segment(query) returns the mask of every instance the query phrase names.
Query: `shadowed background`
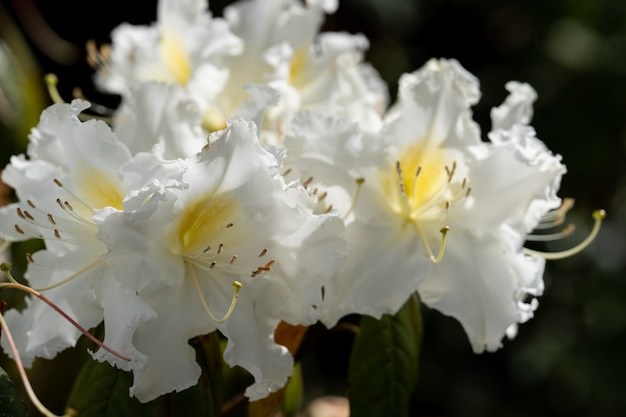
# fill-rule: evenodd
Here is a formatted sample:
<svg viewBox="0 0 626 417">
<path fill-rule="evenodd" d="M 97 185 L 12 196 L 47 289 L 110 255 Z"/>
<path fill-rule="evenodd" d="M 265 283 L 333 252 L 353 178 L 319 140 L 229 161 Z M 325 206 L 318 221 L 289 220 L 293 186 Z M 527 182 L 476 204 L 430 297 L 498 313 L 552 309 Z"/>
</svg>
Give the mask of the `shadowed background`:
<svg viewBox="0 0 626 417">
<path fill-rule="evenodd" d="M 454 58 L 480 79 L 483 98 L 473 111 L 484 133 L 489 130 L 489 111 L 507 96 L 503 85 L 511 79 L 531 83 L 538 93 L 533 123 L 538 135 L 554 153 L 561 154 L 568 169 L 559 195 L 575 198 L 576 204 L 568 219 L 578 226 L 573 237 L 543 247 L 553 250 L 571 247 L 584 238 L 591 225 L 591 211 L 604 207 L 609 215 L 597 240 L 585 252 L 568 259 L 549 262 L 545 273 L 546 289 L 534 319 L 520 327 L 519 335 L 498 352 L 474 355 L 459 324 L 436 312 L 424 309 L 424 334 L 420 379 L 413 399 L 414 416 L 538 416 L 613 416 L 626 414 L 626 359 L 626 162 L 626 2 L 615 0 L 417 0 L 343 0 L 337 13 L 328 17 L 323 29 L 365 34 L 372 42 L 366 57 L 388 83 L 391 99 L 395 98 L 398 76 L 421 67 L 430 57 Z M 120 99 L 98 93 L 92 85 L 93 70 L 85 63 L 84 45 L 89 38 L 100 44 L 109 41 L 109 33 L 118 23 L 149 24 L 156 19 L 156 2 L 110 0 L 105 2 L 2 0 L 0 7 L 0 36 L 14 57 L 0 62 L 0 162 L 3 167 L 13 153 L 24 152 L 28 130 L 36 124 L 42 108 L 51 102 L 43 90 L 42 74 L 53 72 L 60 78 L 60 94 L 69 101 L 73 87 L 80 86 L 88 99 L 115 107 Z M 351 339 L 350 333 L 328 332 L 305 360 L 305 386 L 309 398 L 326 394 L 342 394 Z M 218 16 L 227 1 L 212 1 L 209 8 Z"/>
</svg>

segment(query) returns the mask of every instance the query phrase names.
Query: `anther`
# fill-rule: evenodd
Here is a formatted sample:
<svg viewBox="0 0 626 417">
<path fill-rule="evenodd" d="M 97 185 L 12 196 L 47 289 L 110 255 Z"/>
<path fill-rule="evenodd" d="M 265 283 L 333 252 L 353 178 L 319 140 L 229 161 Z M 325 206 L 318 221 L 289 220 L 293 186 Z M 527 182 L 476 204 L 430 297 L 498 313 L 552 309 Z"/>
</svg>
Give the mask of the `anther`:
<svg viewBox="0 0 626 417">
<path fill-rule="evenodd" d="M 61 209 L 66 210 L 66 208 L 63 204 L 61 200 L 58 198 L 57 197 L 56 201 L 58 205 L 59 205 Z"/>
<path fill-rule="evenodd" d="M 51 224 L 55 225 L 57 224 L 52 215 L 53 214 L 48 213 L 47 216 L 48 219 Z"/>
<path fill-rule="evenodd" d="M 211 263 L 209 267 L 211 269 L 212 269 L 216 266 L 216 262 L 215 261 Z"/>
<path fill-rule="evenodd" d="M 286 176 L 292 172 L 292 168 L 289 168 L 285 170 L 282 174 L 282 176 Z"/>
<path fill-rule="evenodd" d="M 308 187 L 313 180 L 313 179 L 312 175 L 311 177 L 308 177 L 302 184 L 303 187 L 306 188 Z"/>
<path fill-rule="evenodd" d="M 333 208 L 333 207 L 332 203 L 331 206 L 330 204 L 326 210 L 325 210 L 324 214 L 327 214 L 331 212 Z"/>
<path fill-rule="evenodd" d="M 63 183 L 62 185 L 61 181 L 56 178 L 54 178 L 53 181 L 58 187 L 63 188 Z"/>
<path fill-rule="evenodd" d="M 527 255 L 532 255 L 541 257 L 547 260 L 554 260 L 561 259 L 572 256 L 582 251 L 590 245 L 596 237 L 599 232 L 602 222 L 606 218 L 606 214 L 605 210 L 600 209 L 592 212 L 592 217 L 594 220 L 594 224 L 592 229 L 588 236 L 581 242 L 579 244 L 568 250 L 557 252 L 551 252 L 553 253 L 539 251 L 526 248 L 523 248 L 523 252 Z"/>
<path fill-rule="evenodd" d="M 59 239 L 62 239 L 60 234 L 58 230 L 59 229 L 54 229 L 54 236 Z"/>
<path fill-rule="evenodd" d="M 29 220 L 31 221 L 35 221 L 34 217 L 27 211 L 23 211 L 23 215 Z"/>
<path fill-rule="evenodd" d="M 14 226 L 16 231 L 21 234 L 25 234 L 25 233 L 21 227 L 19 225 L 15 224 Z"/>
<path fill-rule="evenodd" d="M 17 213 L 19 217 L 25 220 L 26 220 L 26 218 L 21 209 L 21 208 L 18 207 L 17 209 Z"/>
<path fill-rule="evenodd" d="M 230 261 L 230 264 L 233 264 L 238 257 L 237 255 L 233 255 Z"/>
<path fill-rule="evenodd" d="M 470 193 L 472 189 L 471 187 L 468 187 L 465 195 L 466 198 L 469 197 Z"/>
<path fill-rule="evenodd" d="M 220 242 L 217 252 L 217 254 L 219 254 L 223 251 L 224 245 L 221 243 Z"/>
<path fill-rule="evenodd" d="M 262 257 L 267 253 L 267 249 L 264 248 L 259 254 L 258 257 Z"/>
<path fill-rule="evenodd" d="M 228 228 L 233 227 L 234 224 L 232 223 L 228 223 L 226 226 L 226 228 Z"/>
<path fill-rule="evenodd" d="M 318 197 L 318 202 L 320 202 L 326 198 L 327 196 L 327 192 L 325 191 L 319 196 Z"/>
<path fill-rule="evenodd" d="M 203 253 L 206 253 L 211 250 L 211 246 L 210 245 L 206 247 L 203 251 Z"/>
<path fill-rule="evenodd" d="M 31 208 L 36 209 L 36 207 L 32 201 L 31 200 L 27 200 L 27 203 Z"/>
<path fill-rule="evenodd" d="M 25 256 L 28 262 L 31 263 L 35 263 L 34 259 L 31 253 L 26 253 Z"/>
</svg>

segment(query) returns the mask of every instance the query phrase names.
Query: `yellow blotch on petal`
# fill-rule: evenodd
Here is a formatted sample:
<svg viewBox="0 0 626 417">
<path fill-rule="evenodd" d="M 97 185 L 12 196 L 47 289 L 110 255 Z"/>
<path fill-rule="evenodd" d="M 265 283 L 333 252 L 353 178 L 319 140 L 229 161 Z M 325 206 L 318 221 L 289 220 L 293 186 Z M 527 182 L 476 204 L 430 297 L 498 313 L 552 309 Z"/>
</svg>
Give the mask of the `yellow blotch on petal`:
<svg viewBox="0 0 626 417">
<path fill-rule="evenodd" d="M 302 46 L 296 50 L 292 58 L 290 65 L 289 81 L 291 85 L 295 85 L 299 79 L 302 73 L 305 68 L 308 61 L 308 47 Z"/>
<path fill-rule="evenodd" d="M 93 209 L 100 209 L 106 207 L 112 207 L 119 210 L 123 209 L 122 201 L 123 197 L 121 190 L 121 185 L 119 179 L 113 175 L 95 170 L 85 170 L 78 176 L 77 187 L 77 195 Z"/>
<path fill-rule="evenodd" d="M 185 87 L 190 78 L 192 70 L 190 61 L 185 51 L 184 44 L 178 36 L 170 31 L 164 31 L 161 41 L 161 48 L 165 65 L 169 73 L 175 81 Z"/>
<path fill-rule="evenodd" d="M 204 250 L 210 244 L 222 234 L 227 224 L 231 223 L 238 206 L 237 201 L 227 194 L 216 195 L 211 192 L 199 196 L 188 204 L 181 216 L 177 231 L 177 238 L 180 245 L 180 250 L 183 255 L 192 255 Z"/>
</svg>

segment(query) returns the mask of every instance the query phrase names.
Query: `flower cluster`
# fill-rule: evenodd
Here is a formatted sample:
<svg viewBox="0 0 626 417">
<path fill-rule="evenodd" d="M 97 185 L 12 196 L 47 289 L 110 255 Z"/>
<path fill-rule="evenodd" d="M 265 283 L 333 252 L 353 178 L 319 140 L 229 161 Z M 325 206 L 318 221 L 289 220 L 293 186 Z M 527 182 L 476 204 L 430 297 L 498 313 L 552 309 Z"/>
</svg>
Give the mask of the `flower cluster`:
<svg viewBox="0 0 626 417">
<path fill-rule="evenodd" d="M 130 394 L 143 402 L 195 385 L 201 371 L 188 340 L 217 330 L 227 339 L 224 361 L 244 368 L 255 378 L 244 394 L 255 401 L 283 387 L 292 371 L 293 357 L 273 337 L 279 322 L 308 326 L 319 321 L 330 328 L 347 314 L 393 315 L 415 291 L 425 304 L 461 321 L 475 352 L 498 349 L 506 335 L 513 336 L 517 325 L 531 318 L 543 289 L 544 254 L 523 248 L 535 229 L 560 225 L 569 204 L 556 196 L 565 167 L 537 138 L 530 124 L 535 91 L 528 85 L 511 81 L 505 102 L 492 110 L 492 130 L 483 138 L 470 110 L 480 97 L 478 81 L 455 60 L 434 59 L 400 79 L 397 102 L 388 108 L 386 87 L 374 69 L 363 60 L 368 41 L 361 35 L 319 32 L 324 16 L 338 8 L 334 0 L 250 0 L 227 7 L 222 18 L 210 15 L 205 0 L 159 0 L 157 22 L 150 26 L 121 25 L 113 31 L 111 45 L 88 44 L 89 61 L 96 69 L 95 83 L 105 92 L 119 94 L 123 100 L 108 123 L 83 117 L 91 105 L 83 100 L 54 104 L 43 112 L 39 125 L 32 130 L 26 155 L 13 156 L 1 179 L 15 190 L 18 201 L 0 209 L 0 237 L 10 241 L 42 238 L 46 248 L 28 256 L 28 285 L 42 293 L 86 329 L 104 325 L 104 344 L 119 354 L 100 348 L 92 357 L 134 373 Z M 61 316 L 49 314 L 46 306 L 29 298 L 25 309 L 4 314 L 26 366 L 36 357 L 51 358 L 76 342 L 81 333 Z"/>
</svg>

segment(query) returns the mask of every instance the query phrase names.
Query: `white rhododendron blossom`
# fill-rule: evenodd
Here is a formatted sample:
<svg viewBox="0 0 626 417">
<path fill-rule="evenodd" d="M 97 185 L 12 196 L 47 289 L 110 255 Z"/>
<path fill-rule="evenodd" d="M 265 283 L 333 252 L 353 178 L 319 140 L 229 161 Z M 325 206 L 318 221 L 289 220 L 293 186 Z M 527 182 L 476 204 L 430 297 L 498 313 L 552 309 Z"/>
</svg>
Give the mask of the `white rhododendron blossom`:
<svg viewBox="0 0 626 417">
<path fill-rule="evenodd" d="M 27 256 L 29 262 L 26 277 L 30 286 L 40 291 L 85 328 L 90 329 L 105 320 L 105 344 L 131 358 L 129 363 L 105 351 L 96 353 L 124 369 L 143 366 L 147 359 L 145 355 L 137 351 L 129 337 L 139 322 L 151 318 L 154 313 L 128 289 L 117 281 L 114 270 L 103 258 L 107 251 L 106 247 L 96 236 L 98 228 L 93 219 L 105 207 L 152 206 L 167 187 L 177 185 L 182 173 L 180 163 L 163 161 L 157 154 L 143 153 L 132 158 L 129 149 L 118 140 L 105 123 L 98 121 L 81 122 L 78 118 L 80 112 L 90 106 L 85 102 L 76 100 L 69 104 L 56 104 L 45 110 L 37 127 L 32 130 L 27 155 L 14 156 L 3 172 L 2 180 L 15 189 L 19 201 L 0 209 L 0 236 L 10 241 L 42 238 L 47 248 Z M 27 308 L 20 312 L 11 310 L 6 313 L 6 320 L 13 332 L 23 361 L 29 367 L 35 357 L 53 358 L 60 351 L 75 344 L 81 333 L 42 301 L 26 298 Z M 2 338 L 2 346 L 8 352 L 6 338 Z"/>
<path fill-rule="evenodd" d="M 386 87 L 374 69 L 361 61 L 368 42 L 364 36 L 344 33 L 318 33 L 326 12 L 334 12 L 338 4 L 331 1 L 264 0 L 241 1 L 228 6 L 224 12 L 224 19 L 197 13 L 208 5 L 202 0 L 180 2 L 161 0 L 159 4 L 157 22 L 149 27 L 123 24 L 112 32 L 112 45 L 97 52 L 91 47 L 90 61 L 98 70 L 95 82 L 105 91 L 128 95 L 138 83 L 157 81 L 177 84 L 185 87 L 185 92 L 197 102 L 202 112 L 202 127 L 209 132 L 225 128 L 227 117 L 247 116 L 251 108 L 265 107 L 250 90 L 252 84 L 272 89 L 276 98 L 260 123 L 262 140 L 267 144 L 280 144 L 292 117 L 299 109 L 306 108 L 346 116 L 368 129 L 377 129 L 387 100 Z"/>
<path fill-rule="evenodd" d="M 148 207 L 130 212 L 110 207 L 100 212 L 98 237 L 107 245 L 110 257 L 120 270 L 119 279 L 154 311 L 154 318 L 139 325 L 132 336 L 133 343 L 148 359 L 146 366 L 134 370 L 134 382 L 130 392 L 141 401 L 148 401 L 174 390 L 179 391 L 196 384 L 201 372 L 193 349 L 188 343 L 191 338 L 218 330 L 229 340 L 223 356 L 229 365 L 242 367 L 252 374 L 254 382 L 244 393 L 252 400 L 262 398 L 284 386 L 292 370 L 293 359 L 286 348 L 273 341 L 274 330 L 281 320 L 294 324 L 310 325 L 317 321 L 317 311 L 322 302 L 322 290 L 344 253 L 345 242 L 342 238 L 343 222 L 334 214 L 313 215 L 314 202 L 299 183 L 285 184 L 279 172 L 280 161 L 260 145 L 255 123 L 233 118 L 226 130 L 213 133 L 208 144 L 199 154 L 184 161 L 184 189 L 169 189 L 156 208 Z"/>
<path fill-rule="evenodd" d="M 493 130 L 488 134 L 490 142 L 483 142 L 470 110 L 480 97 L 478 81 L 454 60 L 431 60 L 422 69 L 401 77 L 398 102 L 387 112 L 379 135 L 363 133 L 355 125 L 339 119 L 304 112 L 296 117 L 292 136 L 286 139 L 289 166 L 293 166 L 293 174 L 312 179 L 311 184 L 322 205 L 333 205 L 344 217 L 347 227 L 348 255 L 325 290 L 321 319 L 329 328 L 347 313 L 368 314 L 377 317 L 384 313 L 395 313 L 413 291 L 417 290 L 423 302 L 459 320 L 476 352 L 497 349 L 509 327 L 528 319 L 536 306 L 536 300 L 528 302 L 526 296 L 541 294 L 544 258 L 524 253 L 523 245 L 527 236 L 549 210 L 558 208 L 561 200 L 555 195 L 565 168 L 535 136 L 534 130 L 528 125 L 532 112 L 533 91 L 528 85 L 511 83 L 507 86 L 511 93 L 503 105 L 493 111 Z"/>
<path fill-rule="evenodd" d="M 223 19 L 213 17 L 208 11 L 206 0 L 159 0 L 157 11 L 157 22 L 150 26 L 136 26 L 124 23 L 111 32 L 112 48 L 106 47 L 98 53 L 91 48 L 90 63 L 100 68 L 94 80 L 103 91 L 125 95 L 135 84 L 153 81 L 175 83 L 185 86 L 200 82 L 213 82 L 213 80 L 201 81 L 204 77 L 213 75 L 217 70 L 217 66 L 225 56 L 240 53 L 243 47 L 241 41 L 231 33 Z"/>
</svg>

